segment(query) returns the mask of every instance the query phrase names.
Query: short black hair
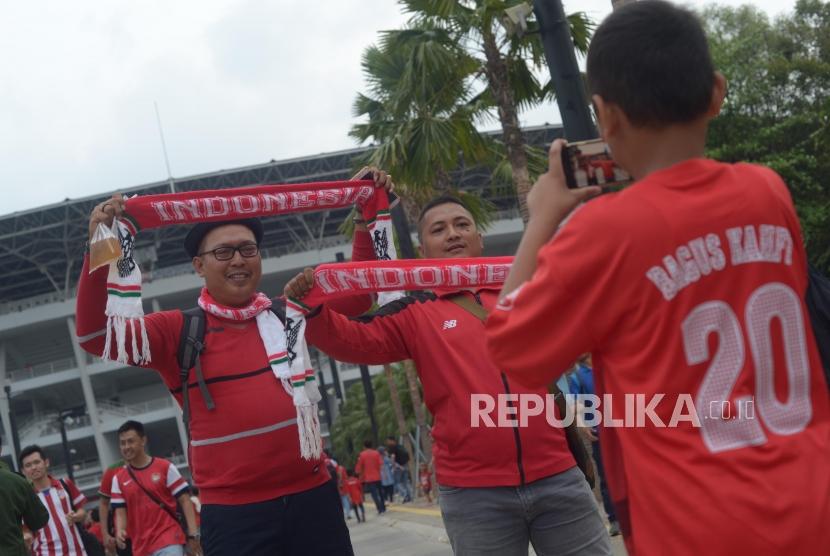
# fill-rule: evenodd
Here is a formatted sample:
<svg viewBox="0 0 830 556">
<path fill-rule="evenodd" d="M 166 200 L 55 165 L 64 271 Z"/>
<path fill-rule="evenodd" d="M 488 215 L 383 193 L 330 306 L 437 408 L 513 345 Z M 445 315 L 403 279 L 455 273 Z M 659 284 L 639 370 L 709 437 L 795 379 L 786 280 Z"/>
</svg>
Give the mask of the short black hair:
<svg viewBox="0 0 830 556">
<path fill-rule="evenodd" d="M 391 435 L 389 436 L 387 436 L 387 440 L 390 440 L 396 443 L 397 445 L 397 438 L 395 436 Z"/>
<path fill-rule="evenodd" d="M 118 428 L 117 433 L 119 436 L 124 433 L 130 431 L 135 431 L 141 438 L 146 436 L 144 425 L 140 422 L 133 420 L 129 420 L 124 423 Z"/>
<path fill-rule="evenodd" d="M 42 448 L 38 445 L 29 445 L 22 450 L 19 455 L 18 461 L 22 468 L 23 460 L 33 454 L 38 453 L 42 459 L 46 460 L 47 459 Z"/>
<path fill-rule="evenodd" d="M 367 440 L 364 440 L 363 444 L 365 448 L 372 448 L 373 446 L 373 441 L 369 439 L 365 439 Z"/>
<path fill-rule="evenodd" d="M 469 209 L 461 199 L 453 195 L 445 194 L 432 199 L 424 205 L 419 214 L 418 225 L 419 229 L 426 213 L 434 207 L 450 203 L 459 205 L 469 211 Z"/>
<path fill-rule="evenodd" d="M 705 33 L 696 15 L 690 11 L 662 0 L 642 0 L 624 6 L 611 13 L 596 30 L 590 45 L 587 58 L 587 81 L 590 94 L 600 96 L 605 101 L 618 105 L 633 124 L 641 127 L 660 128 L 674 124 L 688 123 L 705 114 L 710 105 L 714 83 L 714 68 Z"/>
<path fill-rule="evenodd" d="M 90 512 L 90 516 L 92 521 L 96 523 L 100 522 L 100 515 L 99 508 L 93 508 Z"/>
</svg>

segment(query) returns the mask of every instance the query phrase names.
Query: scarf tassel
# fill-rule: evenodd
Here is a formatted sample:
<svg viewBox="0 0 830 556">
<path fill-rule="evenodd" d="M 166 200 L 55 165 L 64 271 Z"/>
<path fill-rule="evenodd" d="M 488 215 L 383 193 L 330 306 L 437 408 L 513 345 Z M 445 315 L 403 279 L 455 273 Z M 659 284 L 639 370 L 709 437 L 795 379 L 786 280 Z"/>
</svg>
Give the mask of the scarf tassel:
<svg viewBox="0 0 830 556">
<path fill-rule="evenodd" d="M 107 318 L 105 344 L 101 359 L 108 361 L 113 360 L 126 365 L 130 364 L 127 342 L 128 327 L 131 331 L 130 338 L 132 353 L 133 364 L 138 365 L 149 363 L 151 358 L 148 335 L 143 317 L 135 318 L 130 318 L 118 315 L 112 315 Z M 116 356 L 114 360 L 111 356 L 114 341 L 116 345 Z M 141 335 L 141 347 L 139 350 L 138 335 Z"/>
</svg>

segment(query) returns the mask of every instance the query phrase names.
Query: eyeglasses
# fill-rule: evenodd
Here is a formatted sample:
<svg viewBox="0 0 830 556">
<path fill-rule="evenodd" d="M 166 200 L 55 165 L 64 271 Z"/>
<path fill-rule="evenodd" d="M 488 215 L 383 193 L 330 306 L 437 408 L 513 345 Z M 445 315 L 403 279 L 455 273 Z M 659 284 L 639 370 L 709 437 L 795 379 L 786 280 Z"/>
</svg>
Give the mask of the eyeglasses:
<svg viewBox="0 0 830 556">
<path fill-rule="evenodd" d="M 238 251 L 243 258 L 253 258 L 259 254 L 259 246 L 255 243 L 246 243 L 235 247 L 227 246 L 222 246 L 215 249 L 199 253 L 198 256 L 203 256 L 211 252 L 217 261 L 227 261 L 232 259 L 237 251 Z"/>
</svg>

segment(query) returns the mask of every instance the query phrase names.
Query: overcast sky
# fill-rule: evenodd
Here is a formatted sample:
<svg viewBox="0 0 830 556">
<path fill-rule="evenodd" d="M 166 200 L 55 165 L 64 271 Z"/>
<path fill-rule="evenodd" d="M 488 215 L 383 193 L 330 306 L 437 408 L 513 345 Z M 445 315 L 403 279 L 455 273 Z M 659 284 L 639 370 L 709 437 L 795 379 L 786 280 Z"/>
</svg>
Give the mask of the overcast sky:
<svg viewBox="0 0 830 556">
<path fill-rule="evenodd" d="M 356 92 L 364 88 L 359 59 L 364 48 L 377 39 L 377 31 L 399 27 L 406 19 L 395 0 L 78 0 L 0 0 L 3 16 L 0 20 L 0 175 L 3 179 L 1 214 L 166 179 L 166 172 L 153 103 L 158 102 L 173 176 L 180 177 L 229 168 L 356 147 L 346 133 L 355 121 L 350 111 Z M 598 22 L 610 11 L 611 0 L 564 0 L 566 11 L 585 10 Z M 553 104 L 522 115 L 523 125 L 560 121 Z M 792 8 L 794 0 L 764 0 L 752 2 L 773 15 Z M 697 7 L 709 2 L 695 0 L 688 3 Z M 728 0 L 718 3 L 737 5 L 745 2 Z"/>
</svg>

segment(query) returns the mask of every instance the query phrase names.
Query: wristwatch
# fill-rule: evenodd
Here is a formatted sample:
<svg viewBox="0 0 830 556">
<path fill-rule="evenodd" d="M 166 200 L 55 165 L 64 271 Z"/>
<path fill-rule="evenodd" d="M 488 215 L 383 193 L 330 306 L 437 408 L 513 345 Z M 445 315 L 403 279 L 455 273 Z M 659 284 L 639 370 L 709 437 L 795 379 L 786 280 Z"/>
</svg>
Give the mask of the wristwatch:
<svg viewBox="0 0 830 556">
<path fill-rule="evenodd" d="M 187 534 L 187 540 L 195 540 L 200 541 L 201 537 L 200 532 L 197 531 L 195 534 Z"/>
</svg>

